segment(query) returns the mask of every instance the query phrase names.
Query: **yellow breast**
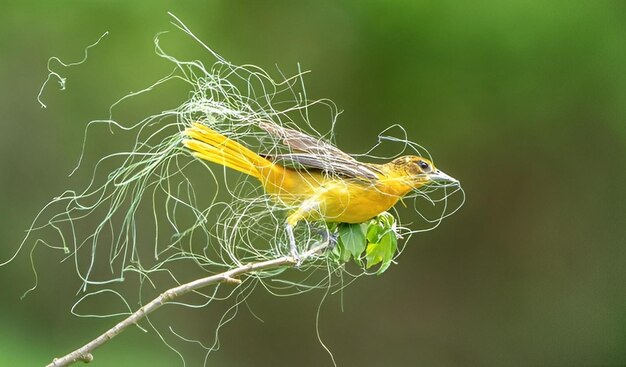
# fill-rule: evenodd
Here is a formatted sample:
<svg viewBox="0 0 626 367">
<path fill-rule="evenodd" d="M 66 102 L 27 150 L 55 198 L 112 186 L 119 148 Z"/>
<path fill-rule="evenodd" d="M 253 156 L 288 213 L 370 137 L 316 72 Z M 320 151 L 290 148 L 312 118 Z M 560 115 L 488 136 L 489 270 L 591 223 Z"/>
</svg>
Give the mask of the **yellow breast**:
<svg viewBox="0 0 626 367">
<path fill-rule="evenodd" d="M 326 176 L 319 173 L 296 172 L 290 170 L 280 181 L 278 186 L 276 182 L 264 184 L 265 190 L 283 204 L 294 208 L 290 217 L 289 222 L 295 223 L 301 219 L 312 220 L 323 220 L 329 222 L 360 223 L 372 218 L 394 206 L 404 193 L 389 192 L 388 185 L 384 185 L 382 181 L 372 182 L 362 180 L 346 179 Z"/>
</svg>

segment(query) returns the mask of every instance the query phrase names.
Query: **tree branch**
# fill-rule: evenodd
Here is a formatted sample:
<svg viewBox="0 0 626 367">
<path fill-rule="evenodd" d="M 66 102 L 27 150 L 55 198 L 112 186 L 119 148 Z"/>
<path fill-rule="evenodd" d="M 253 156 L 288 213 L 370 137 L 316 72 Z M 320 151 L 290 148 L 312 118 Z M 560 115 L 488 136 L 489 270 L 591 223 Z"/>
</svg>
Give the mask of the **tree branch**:
<svg viewBox="0 0 626 367">
<path fill-rule="evenodd" d="M 213 284 L 224 283 L 232 283 L 239 284 L 243 281 L 237 278 L 252 272 L 266 270 L 283 266 L 296 266 L 298 260 L 291 256 L 284 256 L 275 259 L 243 265 L 224 272 L 189 282 L 173 288 L 169 289 L 139 309 L 107 331 L 83 346 L 60 358 L 56 358 L 49 364 L 45 367 L 57 367 L 68 366 L 76 362 L 81 361 L 87 363 L 93 360 L 92 352 L 99 347 L 119 334 L 127 328 L 135 324 L 146 316 L 170 301 L 190 292 Z M 328 242 L 324 242 L 314 247 L 299 256 L 301 262 L 328 247 Z"/>
</svg>

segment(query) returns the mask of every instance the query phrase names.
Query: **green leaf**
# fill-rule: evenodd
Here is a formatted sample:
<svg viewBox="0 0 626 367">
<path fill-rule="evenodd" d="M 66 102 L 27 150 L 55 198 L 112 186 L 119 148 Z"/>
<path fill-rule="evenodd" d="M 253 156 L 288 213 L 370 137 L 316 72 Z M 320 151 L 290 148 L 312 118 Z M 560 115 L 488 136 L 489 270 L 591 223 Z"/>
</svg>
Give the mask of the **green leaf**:
<svg viewBox="0 0 626 367">
<path fill-rule="evenodd" d="M 379 243 L 381 236 L 390 230 L 394 230 L 395 219 L 392 214 L 387 212 L 383 212 L 369 222 L 367 226 L 367 238 L 370 243 Z"/>
<path fill-rule="evenodd" d="M 367 229 L 367 235 L 366 235 L 368 242 L 373 243 L 378 243 L 380 239 L 380 237 L 384 232 L 385 230 L 383 226 L 378 220 L 374 219 L 370 223 Z"/>
<path fill-rule="evenodd" d="M 395 218 L 391 213 L 387 212 L 382 212 L 384 213 L 379 214 L 376 219 L 382 223 L 385 228 L 392 228 L 395 222 Z"/>
<path fill-rule="evenodd" d="M 397 247 L 397 239 L 396 234 L 393 230 L 389 230 L 381 236 L 379 243 L 368 243 L 366 250 L 366 268 L 368 269 L 377 264 L 381 264 L 376 274 L 381 274 L 390 266 Z"/>
<path fill-rule="evenodd" d="M 330 257 L 334 262 L 338 262 L 342 259 L 343 247 L 341 243 L 339 242 L 336 246 L 332 247 L 332 249 L 330 252 Z"/>
<path fill-rule="evenodd" d="M 336 230 L 338 226 L 338 223 L 331 222 L 327 222 L 329 223 L 326 223 L 327 228 L 330 233 L 334 233 Z"/>
<path fill-rule="evenodd" d="M 345 262 L 349 261 L 352 256 L 356 262 L 360 264 L 360 255 L 365 250 L 366 244 L 366 238 L 364 230 L 360 224 L 355 224 L 341 223 L 338 228 L 339 238 L 343 249 L 341 258 Z"/>
<path fill-rule="evenodd" d="M 368 243 L 367 247 L 366 248 L 366 269 L 368 269 L 373 266 L 379 263 L 383 260 L 383 254 L 380 249 L 380 244 L 376 243 Z"/>
</svg>

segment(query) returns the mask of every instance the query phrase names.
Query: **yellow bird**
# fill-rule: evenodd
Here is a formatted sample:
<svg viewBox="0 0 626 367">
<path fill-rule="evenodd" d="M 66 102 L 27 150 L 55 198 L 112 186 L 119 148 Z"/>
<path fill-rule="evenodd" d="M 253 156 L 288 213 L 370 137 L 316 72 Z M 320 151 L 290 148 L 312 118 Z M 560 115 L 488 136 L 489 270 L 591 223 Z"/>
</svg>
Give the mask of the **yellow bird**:
<svg viewBox="0 0 626 367">
<path fill-rule="evenodd" d="M 293 228 L 300 220 L 346 223 L 362 223 L 393 207 L 401 198 L 414 189 L 436 181 L 458 184 L 457 180 L 440 171 L 427 159 L 416 156 L 402 156 L 384 164 L 362 163 L 325 141 L 273 123 L 262 122 L 258 125 L 271 135 L 282 140 L 285 145 L 291 149 L 291 153 L 270 155 L 258 154 L 235 141 L 200 123 L 194 123 L 184 131 L 184 145 L 192 151 L 195 157 L 231 168 L 257 178 L 267 193 L 276 201 L 292 209 L 286 220 L 286 229 L 290 242 L 292 255 L 298 260 Z"/>
</svg>

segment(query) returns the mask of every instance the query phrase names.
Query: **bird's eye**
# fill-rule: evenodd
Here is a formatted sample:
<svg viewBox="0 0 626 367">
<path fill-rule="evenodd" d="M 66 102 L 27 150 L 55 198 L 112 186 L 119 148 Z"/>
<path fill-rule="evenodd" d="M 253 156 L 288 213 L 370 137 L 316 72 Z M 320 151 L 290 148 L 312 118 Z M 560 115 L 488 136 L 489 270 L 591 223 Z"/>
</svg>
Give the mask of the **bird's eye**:
<svg viewBox="0 0 626 367">
<path fill-rule="evenodd" d="M 423 170 L 421 171 L 428 172 L 430 169 L 430 165 L 426 162 L 422 160 L 421 160 L 419 161 L 418 162 L 418 166 Z"/>
</svg>

